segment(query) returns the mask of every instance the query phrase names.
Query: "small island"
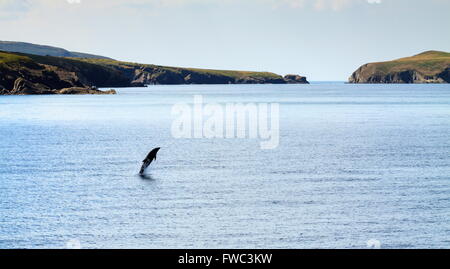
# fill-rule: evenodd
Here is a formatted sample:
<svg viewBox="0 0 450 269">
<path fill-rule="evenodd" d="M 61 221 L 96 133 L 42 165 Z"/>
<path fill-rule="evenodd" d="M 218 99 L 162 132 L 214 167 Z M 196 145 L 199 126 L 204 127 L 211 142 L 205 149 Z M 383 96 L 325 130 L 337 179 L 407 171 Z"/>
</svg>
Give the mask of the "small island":
<svg viewBox="0 0 450 269">
<path fill-rule="evenodd" d="M 349 83 L 450 83 L 450 53 L 437 51 L 428 51 L 414 56 L 391 61 L 365 64 L 355 71 L 349 79 Z"/>
<path fill-rule="evenodd" d="M 295 75 L 282 76 L 269 72 L 239 71 L 173 67 L 134 63 L 119 61 L 106 57 L 88 54 L 70 52 L 57 48 L 26 43 L 20 43 L 15 46 L 13 41 L 6 44 L 2 43 L 0 48 L 15 51 L 0 51 L 0 95 L 64 94 L 115 94 L 115 90 L 101 91 L 97 88 L 124 87 L 144 87 L 148 85 L 206 84 L 308 84 L 306 77 Z"/>
</svg>

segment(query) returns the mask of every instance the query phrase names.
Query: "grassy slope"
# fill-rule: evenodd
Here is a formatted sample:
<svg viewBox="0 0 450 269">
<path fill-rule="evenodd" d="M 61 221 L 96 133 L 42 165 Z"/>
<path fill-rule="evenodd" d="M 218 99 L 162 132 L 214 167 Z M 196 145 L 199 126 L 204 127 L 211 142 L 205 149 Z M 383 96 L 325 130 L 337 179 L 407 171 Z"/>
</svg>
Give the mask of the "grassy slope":
<svg viewBox="0 0 450 269">
<path fill-rule="evenodd" d="M 88 69 L 94 67 L 94 64 L 86 63 L 82 61 L 74 60 L 67 58 L 48 56 L 43 56 L 27 54 L 8 52 L 4 52 L 0 51 L 0 64 L 5 65 L 13 66 L 18 64 L 27 63 L 32 63 L 32 62 L 50 65 L 61 67 L 77 67 L 84 68 Z"/>
<path fill-rule="evenodd" d="M 415 70 L 425 75 L 434 75 L 440 73 L 450 65 L 450 53 L 443 52 L 437 51 L 429 51 L 410 57 L 403 58 L 391 61 L 373 63 L 371 64 L 373 69 L 381 73 L 386 74 L 392 72 L 397 72 L 409 70 Z"/>
<path fill-rule="evenodd" d="M 126 62 L 104 59 L 79 59 L 71 58 L 71 59 L 90 63 L 105 66 L 111 66 L 115 67 L 135 69 L 135 68 L 144 67 L 158 68 L 164 70 L 169 70 L 175 72 L 180 72 L 183 70 L 187 71 L 200 73 L 204 74 L 221 75 L 230 77 L 234 78 L 251 77 L 258 77 L 262 78 L 273 79 L 282 78 L 281 76 L 274 73 L 268 72 L 241 71 L 225 70 L 204 69 L 194 68 L 185 68 L 155 65 Z"/>
<path fill-rule="evenodd" d="M 22 62 L 30 62 L 32 61 L 29 57 L 21 55 L 11 53 L 3 52 L 0 51 L 0 65 L 9 65 L 18 64 Z"/>
</svg>

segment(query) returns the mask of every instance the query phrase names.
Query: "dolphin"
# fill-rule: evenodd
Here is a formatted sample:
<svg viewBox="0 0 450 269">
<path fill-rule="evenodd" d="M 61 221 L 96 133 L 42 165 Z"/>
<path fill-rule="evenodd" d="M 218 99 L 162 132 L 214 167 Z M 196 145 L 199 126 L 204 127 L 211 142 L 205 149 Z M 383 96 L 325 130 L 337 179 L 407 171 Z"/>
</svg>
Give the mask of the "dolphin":
<svg viewBox="0 0 450 269">
<path fill-rule="evenodd" d="M 143 163 L 139 173 L 141 175 L 143 175 L 147 167 L 151 164 L 153 160 L 157 160 L 156 159 L 157 152 L 161 149 L 159 147 L 157 148 L 155 148 L 151 151 L 149 153 L 145 159 L 144 158 Z"/>
</svg>

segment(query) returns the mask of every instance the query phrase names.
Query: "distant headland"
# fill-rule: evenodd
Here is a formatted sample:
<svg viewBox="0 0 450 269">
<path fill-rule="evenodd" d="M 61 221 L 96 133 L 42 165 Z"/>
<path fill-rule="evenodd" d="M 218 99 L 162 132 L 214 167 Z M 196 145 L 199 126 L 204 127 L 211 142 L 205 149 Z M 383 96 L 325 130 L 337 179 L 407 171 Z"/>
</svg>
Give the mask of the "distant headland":
<svg viewBox="0 0 450 269">
<path fill-rule="evenodd" d="M 88 94 L 107 93 L 114 94 L 116 91 L 101 92 L 96 88 L 119 87 L 143 87 L 148 85 L 161 84 L 173 85 L 178 84 L 289 84 L 293 83 L 304 84 L 309 83 L 305 77 L 297 75 L 291 75 L 281 76 L 274 73 L 264 72 L 219 70 L 173 67 L 117 61 L 103 56 L 72 52 L 59 48 L 20 42 L 1 41 L 0 47 L 0 68 L 0 95 L 54 94 Z"/>
<path fill-rule="evenodd" d="M 95 55 L 91 54 L 76 52 L 69 51 L 65 49 L 51 46 L 44 45 L 40 45 L 29 43 L 24 42 L 8 41 L 0 41 L 0 51 L 13 52 L 17 52 L 21 53 L 38 55 L 45 56 L 66 57 L 83 58 L 106 59 L 113 59 L 103 56 Z"/>
<path fill-rule="evenodd" d="M 437 51 L 428 51 L 414 56 L 391 61 L 365 64 L 352 74 L 348 81 L 351 83 L 450 83 L 450 53 Z"/>
</svg>

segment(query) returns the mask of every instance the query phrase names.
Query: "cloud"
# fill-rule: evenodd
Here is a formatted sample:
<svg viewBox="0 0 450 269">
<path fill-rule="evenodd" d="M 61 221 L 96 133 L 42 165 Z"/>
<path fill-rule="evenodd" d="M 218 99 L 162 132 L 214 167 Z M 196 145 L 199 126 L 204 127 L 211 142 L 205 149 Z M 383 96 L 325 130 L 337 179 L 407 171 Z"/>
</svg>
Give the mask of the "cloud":
<svg viewBox="0 0 450 269">
<path fill-rule="evenodd" d="M 61 4 L 72 5 L 84 4 L 89 7 L 101 8 L 104 9 L 110 7 L 125 6 L 129 6 L 133 5 L 138 6 L 163 7 L 182 7 L 188 5 L 196 5 L 200 4 L 215 5 L 240 5 L 242 0 L 112 0 L 91 0 L 87 1 L 79 0 L 0 0 L 0 12 L 4 15 L 13 16 L 14 14 L 26 12 L 32 7 L 40 6 L 49 7 L 61 6 Z M 270 3 L 278 6 L 283 5 L 295 8 L 299 8 L 312 7 L 317 10 L 327 10 L 325 9 L 339 10 L 357 3 L 362 4 L 381 4 L 383 0 L 246 0 L 254 2 L 255 5 L 264 5 Z"/>
<path fill-rule="evenodd" d="M 333 10 L 338 11 L 351 6 L 355 4 L 381 4 L 383 0 L 285 0 L 283 1 L 291 7 L 296 8 L 312 7 L 316 10 Z M 276 1 L 278 0 L 273 0 Z"/>
<path fill-rule="evenodd" d="M 18 17 L 19 17 L 31 9 L 31 2 L 28 0 L 0 0 L 0 20 L 5 20 L 14 19 Z"/>
<path fill-rule="evenodd" d="M 0 20 L 11 20 L 20 18 L 27 13 L 36 9 L 60 9 L 78 6 L 92 10 L 102 10 L 116 8 L 135 8 L 137 9 L 148 8 L 154 11 L 160 8 L 182 8 L 188 6 L 197 6 L 204 5 L 220 7 L 227 5 L 230 6 L 237 6 L 242 5 L 242 0 L 112 0 L 91 0 L 87 1 L 79 0 L 0 0 Z M 319 11 L 326 10 L 331 10 L 338 11 L 357 4 L 382 4 L 383 0 L 246 0 L 256 5 L 265 5 L 269 4 L 273 6 L 282 7 L 296 8 L 300 9 L 305 8 L 311 9 Z"/>
</svg>

